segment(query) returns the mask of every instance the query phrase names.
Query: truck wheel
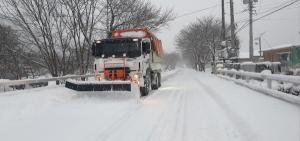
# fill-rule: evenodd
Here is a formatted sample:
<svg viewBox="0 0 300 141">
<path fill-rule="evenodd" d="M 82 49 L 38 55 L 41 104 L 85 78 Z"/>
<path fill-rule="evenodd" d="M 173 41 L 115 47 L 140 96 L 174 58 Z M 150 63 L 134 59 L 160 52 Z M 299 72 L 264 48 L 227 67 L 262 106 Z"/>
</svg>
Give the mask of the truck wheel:
<svg viewBox="0 0 300 141">
<path fill-rule="evenodd" d="M 154 73 L 153 80 L 152 88 L 153 90 L 157 90 L 159 87 L 159 83 L 158 74 L 156 73 Z"/>
<path fill-rule="evenodd" d="M 140 96 L 143 97 L 141 96 L 146 96 L 147 95 L 145 89 L 145 87 L 140 87 Z"/>
<path fill-rule="evenodd" d="M 147 96 L 149 93 L 151 89 L 151 76 L 150 71 L 147 71 L 144 81 L 144 87 L 140 87 L 140 90 L 141 96 Z"/>
<path fill-rule="evenodd" d="M 157 76 L 158 76 L 158 88 L 161 87 L 161 74 L 159 72 Z"/>
</svg>

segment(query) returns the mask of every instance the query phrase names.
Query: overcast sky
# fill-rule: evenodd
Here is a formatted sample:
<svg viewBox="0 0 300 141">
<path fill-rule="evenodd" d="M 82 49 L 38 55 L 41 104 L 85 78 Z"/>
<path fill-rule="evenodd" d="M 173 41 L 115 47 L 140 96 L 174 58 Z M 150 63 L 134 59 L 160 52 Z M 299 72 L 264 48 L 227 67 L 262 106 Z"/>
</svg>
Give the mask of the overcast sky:
<svg viewBox="0 0 300 141">
<path fill-rule="evenodd" d="M 262 44 L 262 48 L 266 49 L 284 44 L 291 44 L 300 43 L 300 2 L 297 3 L 278 12 L 261 20 L 254 23 L 254 38 L 260 35 L 261 33 L 266 32 L 263 37 Z M 151 0 L 155 5 L 160 6 L 166 8 L 173 8 L 176 15 L 180 15 L 213 6 L 219 4 L 217 7 L 188 16 L 182 17 L 175 20 L 171 22 L 169 26 L 158 33 L 158 37 L 162 39 L 165 51 L 168 52 L 175 51 L 176 49 L 174 40 L 176 35 L 178 34 L 180 30 L 190 23 L 196 21 L 197 18 L 201 18 L 207 16 L 213 16 L 217 18 L 221 18 L 221 0 Z M 274 8 L 275 7 L 282 6 L 285 2 L 289 2 L 292 0 L 259 0 L 259 2 L 255 4 L 255 9 L 257 14 L 253 17 L 259 17 L 263 15 L 262 13 Z M 237 28 L 241 27 L 245 23 L 240 21 L 246 20 L 249 16 L 249 12 L 243 12 L 243 10 L 247 9 L 247 6 L 242 3 L 242 0 L 234 0 L 235 14 L 235 20 L 238 24 Z M 248 32 L 249 26 L 237 34 L 241 40 L 241 54 L 248 53 L 249 41 L 249 34 Z M 226 22 L 229 23 L 229 4 L 226 4 Z M 255 49 L 258 50 L 258 46 L 254 45 Z M 224 1 L 229 2 L 229 0 Z"/>
</svg>

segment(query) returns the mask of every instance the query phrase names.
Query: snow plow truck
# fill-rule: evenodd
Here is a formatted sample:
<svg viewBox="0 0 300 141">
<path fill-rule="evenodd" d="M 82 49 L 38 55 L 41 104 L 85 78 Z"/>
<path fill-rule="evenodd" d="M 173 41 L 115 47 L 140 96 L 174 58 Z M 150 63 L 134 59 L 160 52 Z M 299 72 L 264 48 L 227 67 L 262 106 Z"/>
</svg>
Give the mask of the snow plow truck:
<svg viewBox="0 0 300 141">
<path fill-rule="evenodd" d="M 95 40 L 92 46 L 92 54 L 95 58 L 94 65 L 95 76 L 95 80 L 91 81 L 75 81 L 71 80 L 67 81 L 65 86 L 68 88 L 79 91 L 131 91 L 133 86 L 137 86 L 139 88 L 141 97 L 148 95 L 149 91 L 157 89 L 161 86 L 161 58 L 163 54 L 162 45 L 161 40 L 160 40 L 146 28 L 142 29 L 116 30 L 112 32 L 112 37 L 107 39 Z"/>
</svg>

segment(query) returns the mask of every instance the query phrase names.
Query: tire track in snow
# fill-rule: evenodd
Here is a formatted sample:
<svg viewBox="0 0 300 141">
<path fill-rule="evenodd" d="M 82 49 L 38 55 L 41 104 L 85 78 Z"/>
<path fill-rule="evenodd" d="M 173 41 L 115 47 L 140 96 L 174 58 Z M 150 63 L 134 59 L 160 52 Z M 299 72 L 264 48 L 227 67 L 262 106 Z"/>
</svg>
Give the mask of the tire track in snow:
<svg viewBox="0 0 300 141">
<path fill-rule="evenodd" d="M 183 141 L 188 139 L 186 139 L 187 135 L 187 128 L 188 130 L 187 126 L 188 122 L 187 124 L 187 119 L 186 119 L 188 115 L 187 116 L 188 107 L 187 109 L 188 104 L 187 106 L 188 102 L 187 100 L 188 98 L 186 91 L 184 94 L 185 94 L 184 99 L 183 109 L 184 109 L 182 116 L 183 116 L 182 121 L 182 129 L 183 129 L 181 137 L 182 137 L 181 140 Z"/>
<path fill-rule="evenodd" d="M 179 127 L 178 123 L 179 125 L 180 116 L 182 112 L 182 108 L 181 108 L 183 104 L 182 104 L 183 102 L 182 97 L 183 99 L 183 94 L 178 94 L 180 95 L 179 97 L 179 101 L 178 106 L 175 112 L 176 114 L 177 112 L 177 116 L 175 118 L 175 122 L 174 129 L 172 135 L 174 135 L 172 140 L 174 140 L 172 141 L 176 140 L 177 137 L 175 136 L 179 134 L 175 134 L 179 132 L 180 133 L 179 129 L 178 125 Z"/>
<path fill-rule="evenodd" d="M 121 115 L 120 113 L 125 110 L 127 109 L 125 108 L 121 108 L 118 110 L 112 113 L 110 117 L 116 117 L 118 118 L 113 118 L 113 122 L 110 122 L 111 121 L 110 119 L 108 124 L 103 125 L 102 123 L 98 124 L 98 126 L 103 127 L 103 126 L 106 128 L 99 128 L 95 129 L 96 131 L 96 133 L 95 132 L 92 133 L 87 136 L 87 138 L 89 137 L 93 138 L 90 140 L 96 140 L 98 141 L 102 136 L 105 137 L 111 133 L 111 131 L 112 133 L 117 126 L 118 128 L 118 125 L 122 124 L 123 121 L 125 121 L 133 115 L 135 111 L 137 111 L 140 107 L 141 106 L 136 106 L 138 107 L 134 107 L 132 110 L 125 112 L 124 111 Z M 130 108 L 131 108 L 131 106 L 127 106 Z M 96 138 L 95 135 L 95 133 L 96 134 Z"/>
<path fill-rule="evenodd" d="M 233 124 L 235 128 L 239 129 L 238 131 L 243 135 L 242 137 L 246 139 L 244 140 L 251 141 L 256 140 L 256 136 L 255 134 L 250 127 L 246 125 L 244 121 L 235 113 L 231 110 L 230 110 L 224 101 L 219 97 L 218 98 L 218 93 L 213 89 L 207 85 L 203 83 L 200 79 L 196 78 L 196 80 L 200 85 L 206 93 L 205 94 L 211 98 L 221 110 L 222 108 L 225 114 L 226 114 L 228 118 Z"/>
<path fill-rule="evenodd" d="M 165 91 L 158 91 L 159 95 L 157 95 L 156 99 L 161 99 L 163 95 L 164 96 L 167 96 L 169 99 L 165 102 L 167 106 L 165 107 L 163 112 L 162 112 L 154 126 L 152 126 L 152 129 L 147 139 L 149 141 L 159 141 L 163 140 L 162 137 L 165 132 L 167 132 L 167 128 L 169 128 L 171 127 L 171 123 L 177 123 L 173 121 L 175 117 L 171 116 L 173 115 L 177 115 L 175 114 L 178 109 L 180 109 L 181 104 L 178 104 L 181 102 L 182 98 L 181 99 L 182 91 L 175 90 L 171 90 L 173 91 L 166 93 L 162 93 Z M 169 77 L 176 78 L 172 76 L 176 76 L 180 71 L 177 71 L 168 77 L 168 82 L 175 82 Z M 176 86 L 178 85 L 177 83 Z"/>
<path fill-rule="evenodd" d="M 148 100 L 154 99 L 154 98 L 159 96 L 155 94 L 158 92 L 157 91 L 140 100 L 137 104 L 138 104 L 136 108 L 135 106 L 135 109 L 125 113 L 115 120 L 114 121 L 111 125 L 107 126 L 107 128 L 103 129 L 98 135 L 95 140 L 99 140 L 104 141 L 108 140 L 111 134 L 117 131 L 118 131 L 119 128 L 128 123 L 129 120 L 136 115 L 137 115 L 142 112 L 143 108 L 143 104 L 142 103 Z M 116 111 L 116 115 L 119 115 L 118 111 L 117 113 Z"/>
<path fill-rule="evenodd" d="M 183 89 L 180 94 L 180 103 L 177 111 L 176 112 L 177 114 L 176 119 L 175 123 L 176 121 L 175 129 L 173 134 L 175 138 L 171 139 L 173 140 L 177 140 L 182 141 L 186 140 L 186 134 L 187 126 L 186 128 L 187 123 L 186 119 L 187 115 L 187 98 L 189 95 L 189 93 L 185 93 L 187 92 Z"/>
<path fill-rule="evenodd" d="M 151 131 L 148 137 L 147 138 L 148 141 L 160 140 L 163 130 L 164 131 L 168 124 L 167 120 L 170 114 L 171 116 L 172 114 L 172 110 L 169 109 L 172 109 L 173 105 L 171 104 L 175 101 L 177 101 L 177 96 L 175 97 L 170 97 L 169 95 L 169 99 L 168 102 L 167 102 L 169 106 L 166 106 L 161 114 L 158 119 L 155 125 L 153 126 Z M 154 134 L 159 134 L 157 135 Z M 177 93 L 176 91 L 175 93 Z"/>
<path fill-rule="evenodd" d="M 181 89 L 175 91 L 174 95 L 176 95 L 176 99 L 167 105 L 169 105 L 169 110 L 168 114 L 163 118 L 165 119 L 161 119 L 162 124 L 159 126 L 161 127 L 159 131 L 156 131 L 160 134 L 156 137 L 156 140 L 172 140 L 172 141 L 180 139 L 180 140 L 184 140 L 184 139 L 186 132 L 186 114 L 187 110 L 186 108 L 187 100 L 186 102 L 187 97 L 187 93 L 185 93 L 185 89 Z M 181 81 L 176 81 L 176 86 L 179 86 L 181 83 Z M 162 137 L 163 134 L 168 135 Z M 175 117 L 173 116 L 176 115 Z"/>
<path fill-rule="evenodd" d="M 127 119 L 128 120 L 136 114 L 140 112 L 138 112 L 142 107 L 141 103 L 137 103 L 140 104 L 134 111 L 124 113 L 120 118 L 115 119 L 108 127 L 103 129 L 101 133 L 96 137 L 97 139 L 95 140 L 98 140 L 100 138 L 104 141 L 108 139 L 110 134 L 114 132 L 116 130 L 121 126 L 126 123 Z M 152 99 L 158 96 L 155 96 L 158 91 L 153 92 L 155 93 L 151 93 L 147 96 L 141 98 L 139 102 L 142 102 L 147 100 L 148 99 Z M 178 71 L 180 70 L 176 70 L 176 71 L 164 77 L 163 78 L 162 80 L 163 82 L 171 78 L 180 72 Z M 116 111 L 114 115 L 119 115 L 118 111 L 117 113 Z M 154 129 L 153 130 L 154 132 Z"/>
<path fill-rule="evenodd" d="M 121 126 L 126 123 L 128 123 L 125 121 L 127 121 L 137 113 L 138 113 L 139 109 L 140 111 L 142 107 L 143 106 L 139 104 L 139 105 L 132 110 L 127 112 L 120 116 L 119 116 L 120 118 L 115 119 L 114 122 L 105 128 L 99 133 L 98 134 L 95 140 L 100 141 L 98 140 L 102 141 L 106 141 L 109 138 L 110 134 L 114 132 Z M 120 114 L 116 112 L 116 115 L 118 115 Z"/>
<path fill-rule="evenodd" d="M 175 70 L 174 72 L 162 77 L 162 80 L 160 81 L 164 82 L 170 78 L 173 78 L 171 77 L 175 76 L 181 72 L 183 71 L 181 70 Z"/>
</svg>

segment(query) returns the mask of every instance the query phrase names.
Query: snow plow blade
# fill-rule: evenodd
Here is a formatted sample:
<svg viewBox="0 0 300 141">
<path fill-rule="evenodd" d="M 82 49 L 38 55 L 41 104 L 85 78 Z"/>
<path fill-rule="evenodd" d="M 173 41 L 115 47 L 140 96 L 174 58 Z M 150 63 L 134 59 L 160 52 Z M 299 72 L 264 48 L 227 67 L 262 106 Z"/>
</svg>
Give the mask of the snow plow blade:
<svg viewBox="0 0 300 141">
<path fill-rule="evenodd" d="M 127 81 L 115 83 L 109 82 L 102 83 L 98 82 L 94 82 L 80 81 L 73 81 L 75 82 L 70 81 L 66 81 L 65 87 L 73 90 L 80 91 L 131 91 L 131 82 L 127 82 Z"/>
</svg>

